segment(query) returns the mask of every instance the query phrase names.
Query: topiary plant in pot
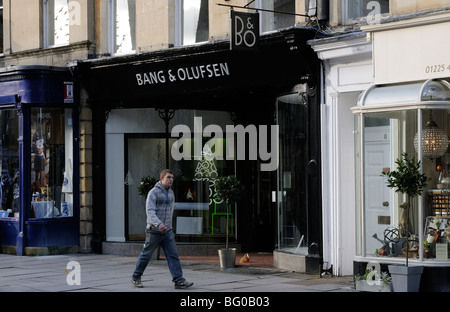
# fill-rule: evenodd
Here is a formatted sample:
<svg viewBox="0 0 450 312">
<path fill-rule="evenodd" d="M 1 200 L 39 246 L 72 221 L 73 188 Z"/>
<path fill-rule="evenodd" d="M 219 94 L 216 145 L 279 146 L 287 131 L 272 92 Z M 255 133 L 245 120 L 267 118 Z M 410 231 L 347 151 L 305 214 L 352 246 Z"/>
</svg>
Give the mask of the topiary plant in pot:
<svg viewBox="0 0 450 312">
<path fill-rule="evenodd" d="M 408 234 L 409 236 L 409 211 L 411 200 L 414 197 L 422 195 L 427 179 L 426 175 L 421 172 L 421 161 L 416 161 L 416 157 L 409 158 L 407 153 L 404 152 L 395 162 L 397 166 L 396 170 L 387 172 L 382 172 L 382 176 L 387 176 L 387 186 L 395 190 L 395 191 L 406 195 L 406 204 L 402 204 L 405 210 L 406 208 L 405 219 L 401 223 L 407 236 L 406 245 L 406 266 L 392 265 L 389 266 L 389 272 L 391 273 L 394 291 L 417 291 L 420 283 L 420 278 L 423 270 L 423 266 L 418 266 L 408 267 L 409 249 Z M 411 279 L 415 277 L 419 279 L 415 281 Z M 398 277 L 402 279 L 400 281 Z M 404 286 L 405 288 L 399 288 Z"/>
<path fill-rule="evenodd" d="M 236 203 L 236 201 L 240 199 L 243 194 L 245 190 L 244 186 L 241 183 L 233 174 L 228 176 L 221 177 L 215 180 L 215 188 L 217 197 L 225 202 L 226 210 L 226 244 L 225 249 L 219 249 L 220 264 L 222 268 L 234 267 L 235 264 L 236 250 L 235 248 L 229 248 L 229 229 L 230 223 L 229 213 L 230 215 L 229 206 L 232 204 Z"/>
</svg>

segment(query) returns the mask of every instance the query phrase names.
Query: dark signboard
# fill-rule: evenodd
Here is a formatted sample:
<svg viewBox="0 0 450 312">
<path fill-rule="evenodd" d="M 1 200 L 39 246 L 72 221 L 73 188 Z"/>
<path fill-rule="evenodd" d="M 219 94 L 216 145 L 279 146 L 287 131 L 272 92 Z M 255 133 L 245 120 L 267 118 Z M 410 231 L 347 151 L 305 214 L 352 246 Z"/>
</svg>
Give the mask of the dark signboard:
<svg viewBox="0 0 450 312">
<path fill-rule="evenodd" d="M 249 13 L 237 12 L 231 9 L 231 50 L 258 50 L 259 42 L 259 13 Z"/>
<path fill-rule="evenodd" d="M 260 96 L 265 99 L 287 92 L 296 84 L 301 83 L 303 75 L 316 75 L 318 63 L 316 54 L 306 42 L 318 36 L 314 29 L 294 29 L 267 34 L 260 37 L 258 50 L 250 53 L 246 50 L 230 50 L 228 41 L 224 41 L 193 46 L 176 48 L 119 57 L 79 61 L 75 74 L 87 89 L 91 100 L 104 102 L 108 107 L 152 107 L 170 104 L 171 107 L 202 107 L 207 109 L 229 107 L 236 99 L 243 100 L 250 94 Z M 246 43 L 251 43 L 248 38 Z"/>
</svg>

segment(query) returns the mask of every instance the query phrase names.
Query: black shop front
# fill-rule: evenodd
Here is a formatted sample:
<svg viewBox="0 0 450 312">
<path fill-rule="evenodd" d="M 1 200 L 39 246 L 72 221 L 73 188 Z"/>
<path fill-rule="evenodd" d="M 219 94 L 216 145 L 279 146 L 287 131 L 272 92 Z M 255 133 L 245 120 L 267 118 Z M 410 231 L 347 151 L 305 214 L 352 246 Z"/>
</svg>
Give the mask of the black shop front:
<svg viewBox="0 0 450 312">
<path fill-rule="evenodd" d="M 317 57 L 306 42 L 318 36 L 316 29 L 293 28 L 261 36 L 258 51 L 231 51 L 229 41 L 224 41 L 186 47 L 167 49 L 135 55 L 79 61 L 75 68 L 78 81 L 87 93 L 87 102 L 93 109 L 94 245 L 94 250 L 101 250 L 102 242 L 138 242 L 143 240 L 145 221 L 145 199 L 137 190 L 143 178 L 154 178 L 162 167 L 172 167 L 180 189 L 175 189 L 177 205 L 174 216 L 174 227 L 178 243 L 194 245 L 223 244 L 226 212 L 214 195 L 214 180 L 223 175 L 236 175 L 246 187 L 246 194 L 230 212 L 233 221 L 230 229 L 234 240 L 245 251 L 295 250 L 299 253 L 314 242 L 321 246 L 321 208 L 319 103 L 320 67 Z M 179 127 L 192 131 L 182 139 L 192 142 L 192 156 L 183 149 L 183 160 L 174 156 L 174 145 L 182 136 Z M 234 148 L 230 149 L 225 135 L 231 128 L 238 137 L 238 129 L 244 132 L 245 143 L 236 138 Z M 182 191 L 182 187 L 195 189 L 198 200 L 189 202 Z M 213 149 L 206 148 L 211 140 L 215 140 Z M 194 155 L 198 143 L 200 147 Z"/>
</svg>

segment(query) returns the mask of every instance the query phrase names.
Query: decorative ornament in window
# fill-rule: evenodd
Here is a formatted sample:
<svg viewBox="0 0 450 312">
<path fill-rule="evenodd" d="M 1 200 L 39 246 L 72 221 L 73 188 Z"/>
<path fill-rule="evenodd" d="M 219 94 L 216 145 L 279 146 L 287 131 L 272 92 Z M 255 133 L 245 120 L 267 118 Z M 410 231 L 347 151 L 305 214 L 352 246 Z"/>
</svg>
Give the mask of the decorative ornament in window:
<svg viewBox="0 0 450 312">
<path fill-rule="evenodd" d="M 441 129 L 437 125 L 432 118 L 432 113 L 430 110 L 430 117 L 425 127 L 422 131 L 422 151 L 423 157 L 431 159 L 439 158 L 446 153 L 448 146 L 448 137 L 446 133 Z M 418 133 L 416 133 L 414 141 L 414 146 L 418 152 L 419 146 L 418 137 Z"/>
</svg>

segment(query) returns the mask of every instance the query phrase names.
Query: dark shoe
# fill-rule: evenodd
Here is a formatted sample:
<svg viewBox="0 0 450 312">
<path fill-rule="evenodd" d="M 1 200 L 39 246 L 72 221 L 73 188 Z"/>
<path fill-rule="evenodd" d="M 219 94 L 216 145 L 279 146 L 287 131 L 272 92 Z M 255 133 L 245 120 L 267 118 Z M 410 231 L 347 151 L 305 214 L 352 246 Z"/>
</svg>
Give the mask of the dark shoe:
<svg viewBox="0 0 450 312">
<path fill-rule="evenodd" d="M 141 282 L 141 280 L 133 280 L 132 278 L 131 282 L 134 287 L 139 288 L 143 288 L 143 286 Z"/>
<path fill-rule="evenodd" d="M 185 280 L 186 281 L 180 282 L 176 282 L 174 287 L 176 288 L 174 289 L 185 289 L 192 286 L 194 284 L 191 282 L 189 282 Z"/>
</svg>

